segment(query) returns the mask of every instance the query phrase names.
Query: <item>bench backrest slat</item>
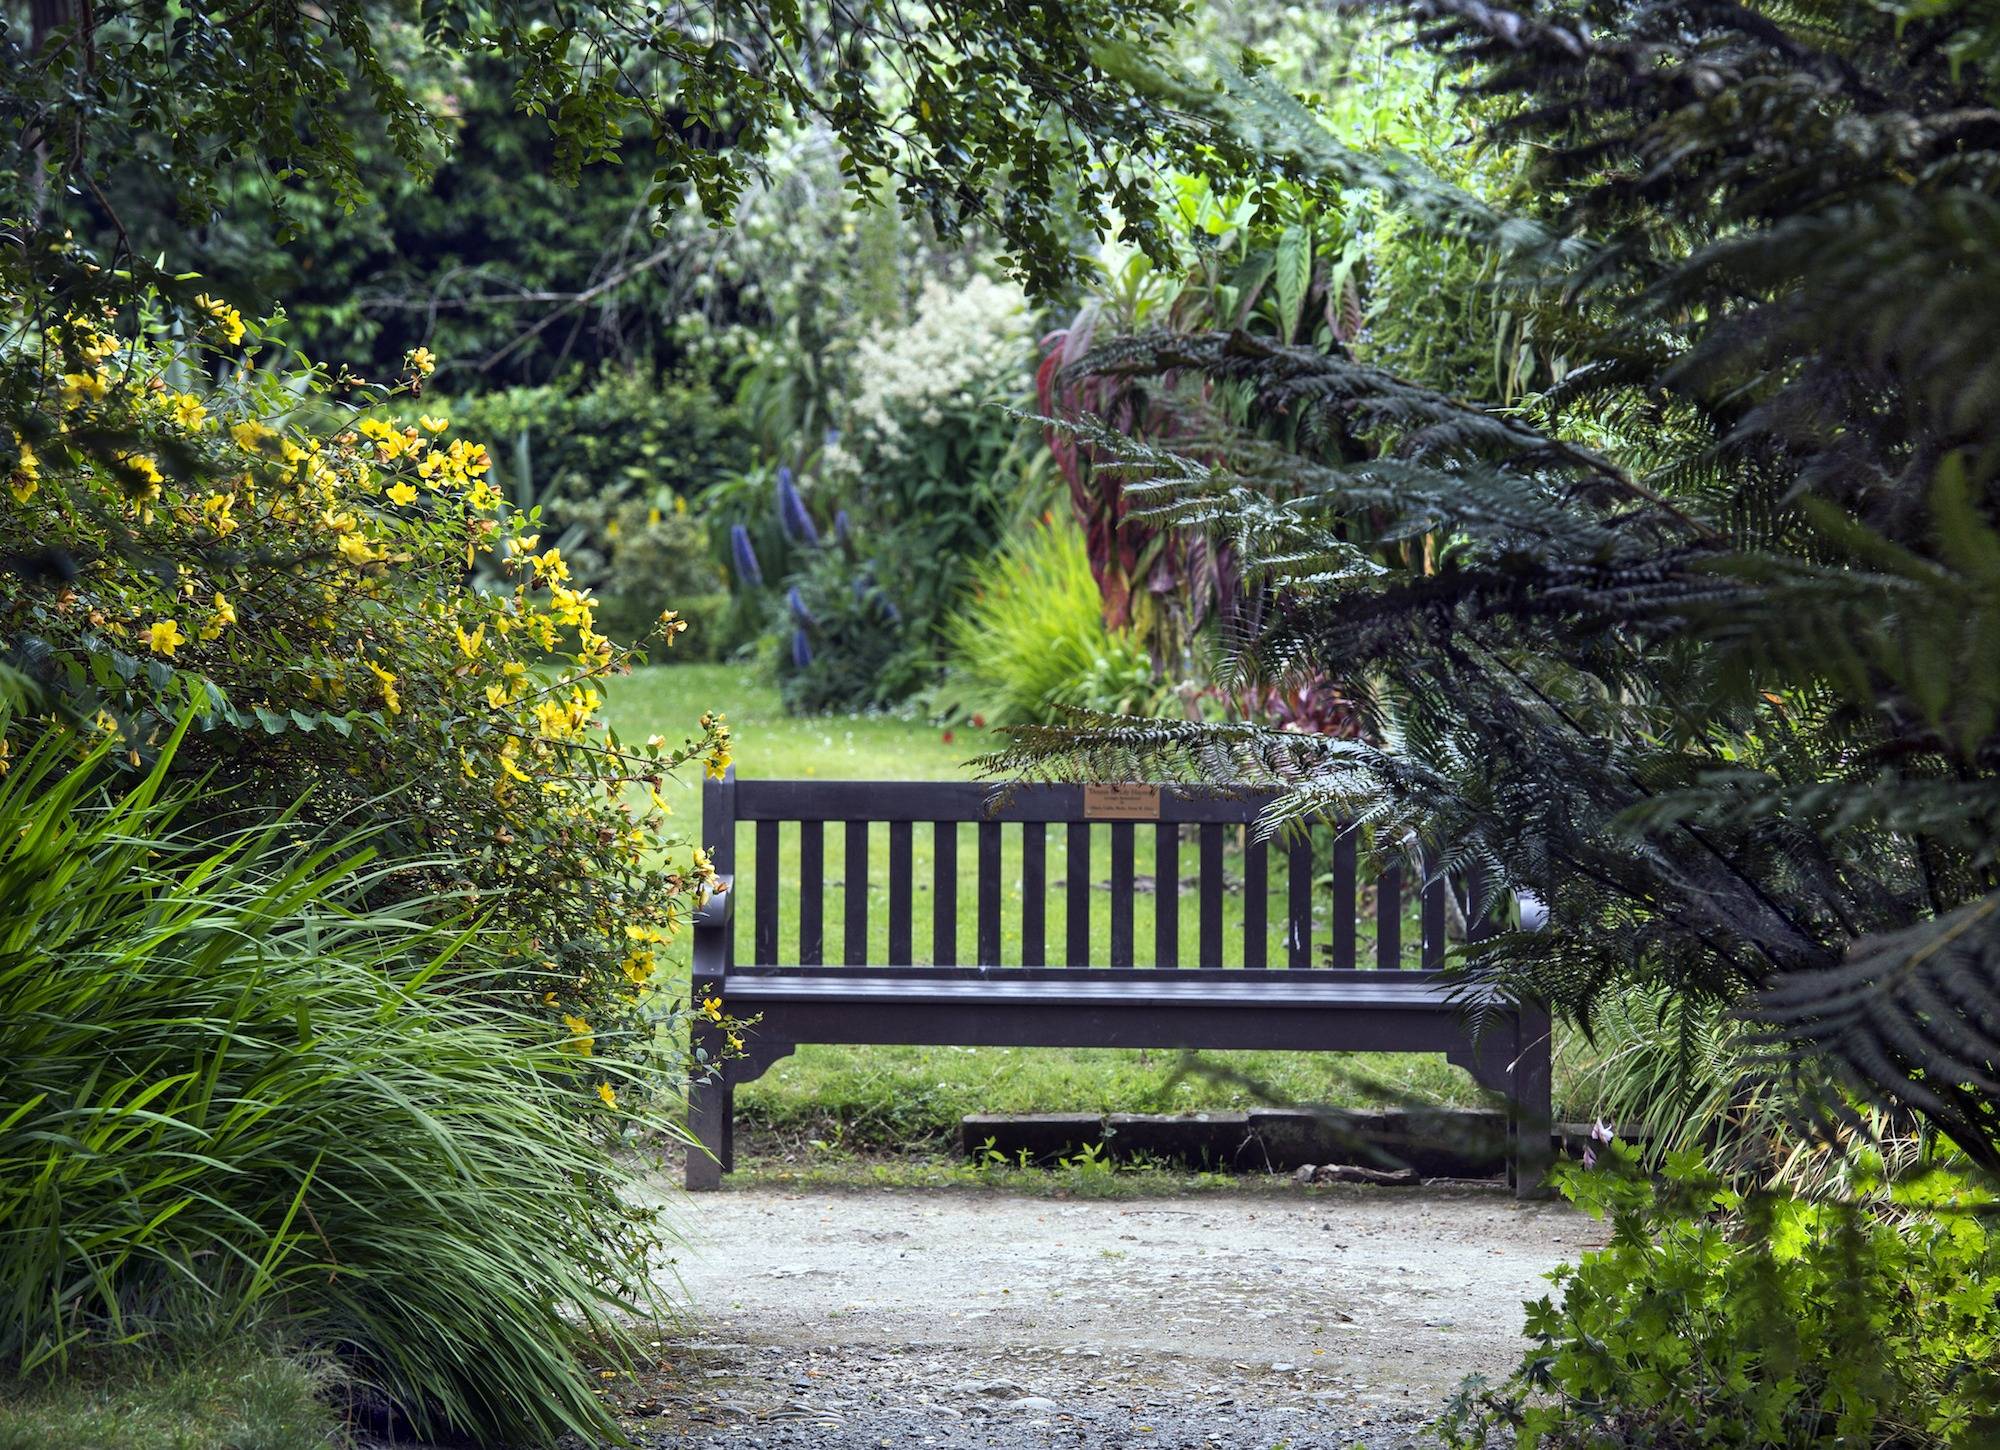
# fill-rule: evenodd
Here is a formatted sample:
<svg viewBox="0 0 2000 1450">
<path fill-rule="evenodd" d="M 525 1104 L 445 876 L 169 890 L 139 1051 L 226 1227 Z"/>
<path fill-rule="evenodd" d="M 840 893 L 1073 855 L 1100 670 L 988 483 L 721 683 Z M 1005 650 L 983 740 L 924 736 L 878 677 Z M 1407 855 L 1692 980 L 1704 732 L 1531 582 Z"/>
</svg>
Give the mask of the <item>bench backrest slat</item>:
<svg viewBox="0 0 2000 1450">
<path fill-rule="evenodd" d="M 824 823 L 817 819 L 800 822 L 800 964 L 816 966 L 824 964 L 824 875 L 825 841 Z"/>
<path fill-rule="evenodd" d="M 1199 827 L 1198 844 L 1198 935 L 1200 960 L 1204 963 L 1220 963 L 1223 957 L 1224 827 L 1219 824 L 1204 824 Z"/>
<path fill-rule="evenodd" d="M 1357 849 L 1353 832 L 1342 832 L 1336 839 L 1333 850 L 1331 933 L 1331 964 L 1336 969 L 1352 969 L 1356 968 L 1357 886 Z"/>
<path fill-rule="evenodd" d="M 1429 869 L 1422 888 L 1421 927 L 1422 931 L 1421 964 L 1426 969 L 1440 969 L 1445 963 L 1447 923 L 1448 919 L 1446 901 L 1449 884 L 1443 875 Z"/>
<path fill-rule="evenodd" d="M 1109 947 L 1110 966 L 1122 968 L 1132 967 L 1134 958 L 1134 913 L 1135 827 L 1131 821 L 1118 821 L 1110 826 L 1110 871 L 1111 909 Z"/>
<path fill-rule="evenodd" d="M 1403 869 L 1399 860 L 1384 862 L 1376 880 L 1377 969 L 1395 970 L 1400 966 L 1402 927 L 1402 901 Z"/>
<path fill-rule="evenodd" d="M 1276 851 L 1248 829 L 1270 796 L 1219 797 L 1161 789 L 1157 821 L 1142 832 L 1120 796 L 1093 821 L 1081 787 L 1038 785 L 1001 791 L 975 783 L 735 781 L 732 773 L 704 785 L 703 835 L 719 871 L 735 875 L 737 822 L 748 822 L 755 868 L 739 885 L 748 890 L 750 964 L 824 966 L 829 909 L 842 911 L 840 960 L 848 966 L 983 968 L 1002 966 L 1009 925 L 1018 925 L 1018 964 L 1045 970 L 1055 947 L 1070 968 L 1115 970 L 1239 966 L 1248 969 L 1439 969 L 1447 963 L 1452 933 L 1491 930 L 1474 916 L 1476 875 L 1470 869 L 1446 875 L 1433 860 L 1393 855 L 1363 864 L 1356 830 L 1334 834 L 1329 883 L 1308 839 L 1281 839 Z M 920 850 L 929 844 L 931 929 L 926 954 L 917 939 Z M 968 942 L 960 927 L 961 852 L 968 827 L 975 858 L 965 888 L 975 893 Z M 828 908 L 828 822 L 841 827 L 840 904 Z M 1059 884 L 1066 907 L 1061 943 L 1050 943 L 1048 892 Z M 725 924 L 710 940 L 710 959 L 735 964 L 734 927 Z M 1151 961 L 1141 960 L 1139 897 L 1151 896 Z M 1051 881 L 1048 826 L 1062 827 L 1062 880 Z M 877 822 L 887 833 L 887 865 L 871 871 L 871 837 Z M 1363 910 L 1373 915 L 1371 962 L 1358 962 Z M 1194 902 L 1181 901 L 1182 868 L 1192 850 Z M 886 896 L 886 921 L 871 924 L 871 896 Z M 796 911 L 797 956 L 789 954 L 787 913 Z M 1183 954 L 1183 909 L 1197 938 Z M 1094 856 L 1109 842 L 1109 868 Z M 1151 891 L 1139 872 L 1151 864 Z M 1281 928 L 1282 951 L 1270 936 Z"/>
<path fill-rule="evenodd" d="M 1268 966 L 1268 931 L 1267 916 L 1269 891 L 1266 842 L 1253 839 L 1245 844 L 1243 890 L 1244 913 L 1243 928 L 1243 964 L 1246 969 L 1262 969 Z"/>
<path fill-rule="evenodd" d="M 957 842 L 957 821 L 935 822 L 933 829 L 933 963 L 940 966 L 958 965 L 957 938 L 957 889 L 958 885 Z"/>
<path fill-rule="evenodd" d="M 755 962 L 769 962 L 777 959 L 781 898 L 785 884 L 779 872 L 780 846 L 778 823 L 774 821 L 758 821 L 755 827 L 755 877 L 753 946 Z"/>
<path fill-rule="evenodd" d="M 1288 849 L 1287 930 L 1288 966 L 1292 969 L 1309 969 L 1312 965 L 1312 904 L 1313 862 L 1310 842 L 1302 838 L 1291 843 Z"/>
<path fill-rule="evenodd" d="M 868 964 L 868 872 L 869 820 L 864 817 L 845 821 L 844 898 L 844 960 L 848 966 Z"/>
<path fill-rule="evenodd" d="M 889 824 L 889 883 L 888 965 L 907 966 L 913 962 L 913 890 L 914 880 L 913 822 L 897 821 Z"/>
<path fill-rule="evenodd" d="M 705 848 L 711 853 L 711 866 L 720 876 L 733 877 L 736 872 L 736 815 L 737 783 L 731 766 L 722 779 L 705 778 L 703 784 L 703 831 Z M 732 911 L 726 915 L 727 924 L 722 935 L 721 965 L 724 970 L 735 964 L 734 939 L 734 916 Z M 699 988 L 707 984 L 695 983 Z"/>
<path fill-rule="evenodd" d="M 1030 967 L 1046 965 L 1046 824 L 1035 820 L 1021 825 L 1022 848 L 1022 965 Z"/>
<path fill-rule="evenodd" d="M 1001 916 L 1001 824 L 996 821 L 981 821 L 977 828 L 977 878 L 976 965 L 998 965 L 1001 960 L 1002 921 Z"/>
<path fill-rule="evenodd" d="M 1090 958 L 1090 828 L 1087 823 L 1071 822 L 1066 831 L 1066 957 L 1067 965 L 1081 967 L 1091 965 Z"/>
</svg>

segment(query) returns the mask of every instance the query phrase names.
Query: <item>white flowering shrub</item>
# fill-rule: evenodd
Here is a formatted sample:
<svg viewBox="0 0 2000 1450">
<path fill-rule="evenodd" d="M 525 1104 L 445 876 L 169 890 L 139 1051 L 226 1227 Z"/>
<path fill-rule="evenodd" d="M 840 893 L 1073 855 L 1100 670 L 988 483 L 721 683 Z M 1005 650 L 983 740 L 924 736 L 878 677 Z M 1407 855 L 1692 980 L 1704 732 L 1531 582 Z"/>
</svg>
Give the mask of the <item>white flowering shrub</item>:
<svg viewBox="0 0 2000 1450">
<path fill-rule="evenodd" d="M 929 455 L 935 434 L 996 429 L 1011 437 L 1014 430 L 1002 409 L 1022 398 L 1032 367 L 1032 319 L 1024 294 L 1016 284 L 975 274 L 963 281 L 934 278 L 924 284 L 909 324 L 859 342 L 849 368 L 856 384 L 845 409 L 845 434 L 825 460 L 829 469 L 859 472 L 865 463 L 886 464 L 919 460 Z"/>
<path fill-rule="evenodd" d="M 971 567 L 988 555 L 1004 532 L 1035 447 L 1018 411 L 1029 404 L 1034 355 L 1034 320 L 1020 288 L 975 273 L 926 281 L 907 324 L 861 339 L 848 367 L 852 386 L 841 412 L 841 432 L 820 457 L 820 486 L 838 493 L 870 543 L 869 554 L 876 578 L 895 581 L 896 598 L 908 620 L 911 648 L 925 648 L 966 591 Z"/>
</svg>

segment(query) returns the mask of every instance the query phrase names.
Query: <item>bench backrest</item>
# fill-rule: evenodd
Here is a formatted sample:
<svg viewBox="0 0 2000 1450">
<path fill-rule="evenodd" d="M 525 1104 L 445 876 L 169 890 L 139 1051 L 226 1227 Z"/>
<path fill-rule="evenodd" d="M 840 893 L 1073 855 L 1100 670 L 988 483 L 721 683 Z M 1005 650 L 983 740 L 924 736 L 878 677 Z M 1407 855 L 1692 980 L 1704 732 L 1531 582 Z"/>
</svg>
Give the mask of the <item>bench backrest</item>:
<svg viewBox="0 0 2000 1450">
<path fill-rule="evenodd" d="M 1049 966 L 1050 828 L 1060 834 L 1064 931 L 1055 953 L 1070 968 L 1182 967 L 1436 969 L 1444 964 L 1452 884 L 1440 876 L 1407 884 L 1401 859 L 1390 858 L 1364 883 L 1353 831 L 1338 834 L 1329 882 L 1317 881 L 1307 842 L 1264 843 L 1244 828 L 1240 882 L 1223 878 L 1230 837 L 1254 821 L 1269 796 L 1222 796 L 1163 787 L 1106 791 L 1071 785 L 1035 784 L 1001 788 L 970 782 L 737 781 L 733 771 L 705 784 L 702 834 L 720 871 L 735 876 L 739 892 L 721 954 L 726 964 L 823 966 L 830 957 L 849 966 L 1001 966 L 1004 909 L 1014 881 L 1019 887 L 1019 966 Z M 826 937 L 829 825 L 840 848 L 841 940 L 831 954 Z M 971 941 L 960 931 L 961 835 L 975 863 Z M 1191 845 L 1195 893 L 1191 940 L 1182 941 L 1181 865 Z M 1092 946 L 1092 901 L 1108 907 L 1108 949 Z M 870 888 L 886 889 L 886 931 L 871 932 Z M 796 898 L 796 941 L 779 939 L 786 896 Z M 1108 850 L 1108 904 L 1094 887 L 1099 849 Z M 1150 896 L 1148 944 L 1136 940 L 1139 899 Z M 1373 947 L 1358 952 L 1363 903 L 1370 907 Z M 928 941 L 920 941 L 917 898 L 930 895 Z M 1137 870 L 1142 843 L 1153 861 L 1152 891 Z M 918 877 L 918 846 L 929 846 L 928 881 Z M 1315 892 L 1329 892 L 1319 924 L 1313 921 Z M 738 830 L 749 839 L 750 861 L 738 857 Z M 738 941 L 738 919 L 748 919 L 748 943 Z M 1015 867 L 1003 881 L 1003 856 Z"/>
</svg>

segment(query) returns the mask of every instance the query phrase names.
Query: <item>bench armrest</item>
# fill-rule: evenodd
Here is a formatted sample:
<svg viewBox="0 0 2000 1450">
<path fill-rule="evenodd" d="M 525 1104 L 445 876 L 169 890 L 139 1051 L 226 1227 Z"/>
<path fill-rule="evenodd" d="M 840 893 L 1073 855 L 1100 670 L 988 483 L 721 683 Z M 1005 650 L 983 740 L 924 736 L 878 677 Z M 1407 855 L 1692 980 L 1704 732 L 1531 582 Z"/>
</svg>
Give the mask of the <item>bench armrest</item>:
<svg viewBox="0 0 2000 1450">
<path fill-rule="evenodd" d="M 717 879 L 721 882 L 720 888 L 706 894 L 698 903 L 693 913 L 692 922 L 696 929 L 725 927 L 731 919 L 735 894 L 733 889 L 734 879 L 733 874 L 720 874 Z"/>
</svg>

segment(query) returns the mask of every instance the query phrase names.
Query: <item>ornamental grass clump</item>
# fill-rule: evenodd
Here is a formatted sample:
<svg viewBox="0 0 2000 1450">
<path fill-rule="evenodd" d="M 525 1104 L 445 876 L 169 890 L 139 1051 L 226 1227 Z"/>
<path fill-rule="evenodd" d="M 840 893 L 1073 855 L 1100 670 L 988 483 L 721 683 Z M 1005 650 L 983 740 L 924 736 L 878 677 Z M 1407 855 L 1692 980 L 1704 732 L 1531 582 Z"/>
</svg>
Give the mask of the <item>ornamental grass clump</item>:
<svg viewBox="0 0 2000 1450">
<path fill-rule="evenodd" d="M 937 701 L 948 713 L 962 718 L 977 715 L 992 725 L 1055 723 L 1071 709 L 1109 709 L 1146 714 L 1161 694 L 1150 662 L 1131 631 L 1108 628 L 1081 532 L 1072 523 L 1050 520 L 1014 539 L 1002 553 L 975 569 L 969 601 L 945 626 L 950 669 Z"/>
<path fill-rule="evenodd" d="M 364 1399 L 394 1405 L 424 1431 L 452 1428 L 498 1444 L 616 1433 L 579 1351 L 616 1358 L 652 1301 L 645 1268 L 654 1233 L 603 1146 L 608 1114 L 580 1119 L 576 1103 L 606 1090 L 642 1099 L 658 1079 L 598 1029 L 594 1052 L 537 1008 L 500 934 L 462 905 L 417 899 L 380 904 L 383 864 L 361 839 L 301 843 L 294 818 L 218 835 L 205 797 L 174 783 L 174 736 L 137 781 L 117 779 L 111 741 L 48 731 L 0 780 L 0 1228 L 0 1370 L 45 1381 L 106 1346 L 264 1335 L 337 1357 Z"/>
</svg>

